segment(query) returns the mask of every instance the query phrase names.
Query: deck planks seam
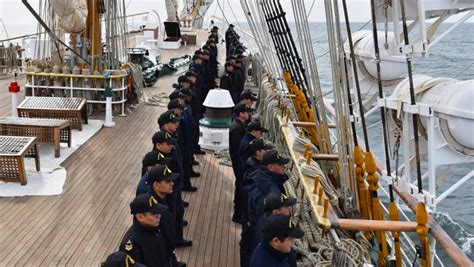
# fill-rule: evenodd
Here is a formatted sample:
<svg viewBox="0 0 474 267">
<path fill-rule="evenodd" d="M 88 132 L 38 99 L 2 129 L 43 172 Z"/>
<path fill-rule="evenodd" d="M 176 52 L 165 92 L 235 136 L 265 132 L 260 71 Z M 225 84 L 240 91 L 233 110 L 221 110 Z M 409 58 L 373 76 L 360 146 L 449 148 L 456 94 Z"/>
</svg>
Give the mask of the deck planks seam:
<svg viewBox="0 0 474 267">
<path fill-rule="evenodd" d="M 116 250 L 123 235 L 131 222 L 128 205 L 134 195 L 142 156 L 151 148 L 150 137 L 157 129 L 156 118 L 165 108 L 140 104 L 127 118 L 117 117 L 115 129 L 103 129 L 96 134 L 61 164 L 69 171 L 63 194 L 59 196 L 35 197 L 0 198 L 0 266 L 6 265 L 97 266 L 105 259 L 108 254 Z M 228 166 L 221 166 L 213 155 L 209 154 L 196 156 L 202 164 L 195 169 L 203 173 L 200 178 L 192 179 L 192 183 L 199 188 L 197 193 L 184 193 L 182 197 L 190 202 L 190 207 L 186 209 L 185 217 L 190 223 L 184 230 L 185 238 L 193 239 L 194 243 L 191 248 L 181 248 L 177 250 L 178 259 L 188 262 L 188 266 L 231 266 L 237 263 L 238 229 L 230 219 L 232 209 L 233 187 L 233 177 Z M 11 110 L 8 91 L 2 90 L 0 94 L 0 116 L 8 116 Z M 177 76 L 160 77 L 159 89 L 152 92 L 169 91 Z M 196 47 L 189 46 L 177 51 L 170 51 L 162 55 L 162 59 L 181 56 L 183 52 L 192 52 Z M 203 31 L 201 38 L 207 36 Z"/>
</svg>

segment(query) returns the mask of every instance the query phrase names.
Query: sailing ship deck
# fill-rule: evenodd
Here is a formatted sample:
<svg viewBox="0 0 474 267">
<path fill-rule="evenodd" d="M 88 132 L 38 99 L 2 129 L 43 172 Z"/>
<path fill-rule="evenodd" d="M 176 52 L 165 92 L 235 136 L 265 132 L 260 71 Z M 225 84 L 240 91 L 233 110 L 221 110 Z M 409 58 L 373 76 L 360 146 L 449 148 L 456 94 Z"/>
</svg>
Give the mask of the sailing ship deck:
<svg viewBox="0 0 474 267">
<path fill-rule="evenodd" d="M 158 129 L 157 118 L 166 108 L 141 104 L 126 117 L 115 117 L 116 126 L 112 128 L 103 128 L 82 146 L 63 163 L 68 175 L 62 196 L 50 196 L 0 197 L 0 266 L 97 266 L 112 252 L 116 251 L 123 234 L 131 223 L 132 217 L 129 211 L 129 203 L 133 199 L 141 168 L 141 160 L 144 154 L 151 149 L 151 136 Z M 239 266 L 238 243 L 241 227 L 231 221 L 233 190 L 233 175 L 230 167 L 219 165 L 218 160 L 210 153 L 198 157 L 200 164 L 196 170 L 201 172 L 201 177 L 193 179 L 192 183 L 198 187 L 198 191 L 194 193 L 184 193 L 184 199 L 191 203 L 186 210 L 185 218 L 190 222 L 185 229 L 185 237 L 193 240 L 193 247 L 177 249 L 178 259 L 187 262 L 189 266 Z M 0 116 L 10 116 L 10 98 L 7 88 L 9 80 L 0 80 Z M 155 92 L 171 90 L 171 84 L 177 80 L 176 75 L 157 80 Z M 191 46 L 175 51 L 163 51 L 162 61 L 194 51 L 196 47 Z M 206 36 L 202 32 L 198 39 L 203 40 Z"/>
</svg>

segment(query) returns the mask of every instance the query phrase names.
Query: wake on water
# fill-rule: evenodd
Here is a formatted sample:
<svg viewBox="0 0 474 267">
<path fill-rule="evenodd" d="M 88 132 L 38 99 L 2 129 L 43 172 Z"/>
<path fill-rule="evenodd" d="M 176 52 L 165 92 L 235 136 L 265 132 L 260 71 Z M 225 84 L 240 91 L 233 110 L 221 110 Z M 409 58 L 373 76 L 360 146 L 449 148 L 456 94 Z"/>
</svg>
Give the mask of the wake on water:
<svg viewBox="0 0 474 267">
<path fill-rule="evenodd" d="M 468 232 L 458 223 L 451 218 L 448 213 L 439 212 L 435 212 L 430 215 L 442 226 L 442 227 L 448 234 L 457 244 L 458 246 L 462 248 L 463 252 L 472 259 L 474 256 L 473 251 L 474 239 L 474 235 Z"/>
</svg>

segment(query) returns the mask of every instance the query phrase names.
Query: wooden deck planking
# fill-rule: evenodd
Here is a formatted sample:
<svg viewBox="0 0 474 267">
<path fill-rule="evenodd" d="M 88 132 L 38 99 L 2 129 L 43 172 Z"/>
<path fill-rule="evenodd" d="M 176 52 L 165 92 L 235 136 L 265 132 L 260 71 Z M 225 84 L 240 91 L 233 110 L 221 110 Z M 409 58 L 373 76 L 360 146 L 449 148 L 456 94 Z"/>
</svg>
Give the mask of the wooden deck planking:
<svg viewBox="0 0 474 267">
<path fill-rule="evenodd" d="M 200 161 L 201 177 L 193 179 L 192 184 L 198 187 L 198 191 L 194 193 L 184 193 L 184 199 L 190 203 L 189 207 L 185 211 L 185 217 L 188 221 L 188 226 L 184 228 L 184 238 L 188 239 L 192 239 L 193 243 L 193 247 L 189 248 L 184 248 L 178 249 L 178 253 L 180 254 L 180 258 L 184 261 L 193 266 L 195 266 L 197 258 L 192 256 L 198 251 L 194 248 L 200 246 L 199 233 L 199 229 L 202 229 L 202 225 L 200 223 L 201 214 L 199 213 L 202 206 L 205 206 L 205 197 L 202 191 L 203 188 L 200 182 L 204 179 L 210 175 L 209 169 L 209 165 L 207 157 L 201 157 Z M 197 198 L 196 194 L 201 195 Z M 194 260 L 193 263 L 189 261 Z M 209 189 L 211 187 L 209 184 Z M 199 181 L 195 180 L 199 179 Z"/>
<path fill-rule="evenodd" d="M 204 217 L 209 215 L 206 210 L 209 206 L 208 197 L 213 187 L 213 185 L 207 182 L 212 175 L 214 169 L 208 155 L 201 157 L 202 171 L 202 176 L 194 180 L 194 184 L 198 187 L 198 192 L 194 193 L 186 193 L 189 198 L 190 206 L 186 212 L 185 218 L 189 218 L 189 226 L 185 228 L 185 237 L 193 239 L 193 247 L 181 249 L 177 252 L 181 254 L 183 261 L 189 260 L 188 261 L 190 265 L 197 266 L 199 252 L 199 248 L 205 246 L 205 244 L 201 238 L 202 232 L 208 227 L 204 227 Z M 203 190 L 206 186 L 208 190 Z M 198 194 L 200 195 L 193 195 Z"/>
<path fill-rule="evenodd" d="M 220 237 L 222 234 L 224 226 L 224 218 L 230 215 L 225 213 L 226 207 L 225 205 L 220 205 L 214 208 L 216 210 L 216 214 L 222 214 L 226 216 L 219 216 L 217 222 L 217 227 L 215 228 L 214 237 Z M 222 240 L 219 238 L 214 238 L 213 244 L 212 245 L 212 249 L 216 251 L 210 259 L 210 265 L 214 266 L 218 266 L 219 264 L 219 258 L 221 243 Z M 225 194 L 222 190 L 220 194 L 216 194 L 217 198 L 215 199 L 218 203 L 222 200 L 223 204 L 225 201 Z M 218 179 L 218 182 L 219 186 L 223 186 L 225 183 L 224 179 Z"/>
<path fill-rule="evenodd" d="M 207 249 L 209 243 L 210 237 L 210 231 L 215 228 L 214 221 L 215 217 L 211 218 L 212 210 L 214 207 L 213 196 L 216 192 L 220 192 L 220 189 L 216 187 L 216 183 L 212 180 L 219 176 L 217 172 L 218 172 L 218 168 L 216 166 L 212 166 L 216 163 L 211 161 L 207 163 L 210 165 L 210 171 L 206 178 L 205 185 L 201 183 L 199 187 L 209 186 L 209 191 L 205 192 L 205 193 L 202 199 L 206 201 L 203 205 L 199 206 L 200 209 L 197 214 L 202 216 L 197 217 L 201 220 L 197 226 L 203 230 L 199 232 L 194 232 L 199 234 L 199 246 L 193 251 L 198 253 L 197 254 L 195 266 L 204 266 L 204 257 L 200 255 L 206 255 L 206 251 L 213 251 Z M 194 236 L 196 237 L 196 233 Z M 194 256 L 195 254 L 191 254 Z"/>
<path fill-rule="evenodd" d="M 68 224 L 72 222 L 67 221 L 67 216 L 70 215 L 74 215 L 80 218 L 83 218 L 83 213 L 87 211 L 89 209 L 84 209 L 81 207 L 85 207 L 91 209 L 93 203 L 89 203 L 89 197 L 79 202 L 82 205 L 78 207 L 76 206 L 72 208 L 65 214 L 61 217 L 60 217 L 63 222 L 64 225 L 69 225 L 73 226 L 72 229 L 74 229 L 74 232 L 69 232 L 68 235 L 70 236 L 74 236 L 75 231 L 80 229 L 80 227 L 74 227 L 74 226 L 78 224 L 77 220 L 71 224 Z M 56 244 L 55 240 L 63 238 L 62 234 L 65 234 L 64 231 L 68 231 L 67 228 L 63 228 L 57 231 L 59 232 L 54 235 L 55 239 L 51 240 L 47 240 L 53 236 L 53 235 L 49 236 L 48 234 L 46 240 L 44 240 L 48 243 L 48 247 L 41 250 L 37 250 L 36 249 L 37 253 L 41 253 L 43 254 L 47 252 L 47 248 L 53 249 L 50 247 Z M 105 181 L 105 179 L 103 184 L 97 184 L 92 187 L 93 189 L 94 187 L 96 191 L 93 192 L 88 192 L 91 194 L 87 195 L 91 197 L 95 194 L 94 193 L 102 188 L 110 188 L 111 187 L 106 187 Z M 91 170 L 91 171 L 101 167 L 101 165 L 100 161 L 96 161 L 96 163 Z M 82 184 L 84 188 L 88 188 L 88 185 L 94 181 L 94 179 L 90 179 L 88 184 Z M 63 249 L 67 248 L 68 243 L 65 243 L 61 244 L 62 248 Z M 86 179 L 88 175 L 90 175 L 88 171 L 82 174 L 84 175 Z M 39 259 L 33 258 L 32 259 L 33 262 L 35 262 Z M 78 194 L 83 194 L 83 192 L 79 190 Z M 74 211 L 78 211 L 81 213 L 74 213 Z M 80 223 L 86 222 L 83 219 Z M 69 240 L 76 240 L 71 238 L 70 238 Z M 108 168 L 103 170 L 108 171 Z M 99 154 L 97 153 L 97 157 L 98 157 Z M 95 158 L 97 159 L 95 160 L 100 159 L 100 158 Z M 42 256 L 48 256 L 46 255 L 48 254 L 44 255 Z M 117 148 L 118 152 L 119 148 Z M 103 191 L 107 192 L 106 190 Z M 47 231 L 47 229 L 44 230 Z M 70 213 L 73 212 L 72 214 Z M 80 226 L 82 225 L 77 225 Z"/>
<path fill-rule="evenodd" d="M 199 188 L 207 187 L 205 191 L 200 190 L 196 193 L 187 193 L 191 205 L 188 209 L 185 218 L 187 218 L 190 224 L 185 230 L 184 237 L 193 239 L 193 246 L 189 248 L 178 249 L 177 252 L 181 259 L 188 262 L 189 266 L 239 266 L 239 262 L 235 265 L 233 265 L 236 259 L 238 260 L 238 250 L 229 251 L 229 248 L 238 248 L 238 242 L 240 238 L 240 227 L 230 221 L 232 209 L 233 189 L 233 175 L 230 167 L 219 165 L 218 161 L 211 155 L 206 155 L 203 160 L 199 160 L 203 163 L 202 170 L 202 177 L 193 180 L 195 185 Z M 232 242 L 232 246 L 227 245 Z"/>
<path fill-rule="evenodd" d="M 221 203 L 221 199 L 223 200 L 223 194 L 224 196 L 223 190 L 213 190 L 212 192 L 221 192 L 218 194 L 214 194 L 212 199 L 215 204 L 211 208 L 210 218 L 215 218 L 214 224 L 209 235 L 209 241 L 205 249 L 208 251 L 213 251 L 220 247 L 220 239 L 216 239 L 216 236 L 218 236 L 218 229 L 222 229 L 222 223 L 223 218 L 227 215 L 224 213 L 219 213 L 219 207 L 225 205 L 219 205 L 216 203 Z M 221 188 L 224 180 L 221 175 L 215 175 L 210 178 L 215 180 L 214 184 L 216 185 L 216 188 Z M 210 266 L 214 257 L 206 257 L 204 260 L 204 266 Z M 218 215 L 221 214 L 221 216 Z"/>
<path fill-rule="evenodd" d="M 63 194 L 59 196 L 32 196 L 9 198 L 0 198 L 0 266 L 44 266 L 97 266 L 107 255 L 116 250 L 123 234 L 130 224 L 129 202 L 133 199 L 143 156 L 151 147 L 150 137 L 157 129 L 156 119 L 164 108 L 140 104 L 127 118 L 116 117 L 116 127 L 109 129 L 103 129 L 87 142 L 62 164 L 69 171 Z M 203 175 L 191 182 L 199 188 L 197 193 L 184 193 L 184 199 L 190 202 L 190 207 L 186 209 L 185 219 L 190 223 L 184 230 L 184 237 L 193 240 L 193 247 L 177 249 L 178 259 L 188 262 L 188 266 L 238 266 L 238 242 L 241 228 L 230 220 L 232 209 L 233 175 L 229 167 L 220 165 L 211 154 L 197 157 L 201 165 L 194 168 Z M 10 96 L 7 90 L 0 90 L 0 116 L 10 116 Z M 166 51 L 162 57 L 164 62 L 171 57 L 176 57 L 193 51 L 197 48 L 190 46 L 178 51 Z M 172 83 L 176 81 L 177 76 L 161 78 L 156 85 L 161 87 L 160 91 L 170 91 Z M 0 80 L 0 86 L 6 89 L 10 80 Z M 24 91 L 24 79 L 20 78 L 20 83 Z"/>
<path fill-rule="evenodd" d="M 86 194 L 88 198 L 82 199 L 80 206 L 76 206 L 76 210 L 80 213 L 72 213 L 79 218 L 85 218 L 81 220 L 79 226 L 77 221 L 69 222 L 66 217 L 70 214 L 64 214 L 65 224 L 73 225 L 73 231 L 71 232 L 64 228 L 60 230 L 58 234 L 56 234 L 56 239 L 51 241 L 52 246 L 47 246 L 51 254 L 55 249 L 54 245 L 58 245 L 58 241 L 68 236 L 77 238 L 70 238 L 67 243 L 62 243 L 60 249 L 55 253 L 56 258 L 51 259 L 51 262 L 56 263 L 58 255 L 63 255 L 64 251 L 68 249 L 71 241 L 76 242 L 81 241 L 84 237 L 77 231 L 81 231 L 85 227 L 91 226 L 90 221 L 93 219 L 97 219 L 100 223 L 100 218 L 96 217 L 96 213 L 102 210 L 104 206 L 94 201 L 89 200 L 96 194 L 106 196 L 111 187 L 106 185 L 108 181 L 104 180 L 103 183 L 92 185 L 98 175 L 102 175 L 104 173 L 99 173 L 91 177 L 91 183 L 86 184 L 85 189 L 88 185 L 95 189 L 94 191 L 84 192 L 79 192 L 79 194 Z M 82 174 L 85 176 L 91 176 L 90 172 L 101 168 L 101 165 L 105 162 L 96 161 L 96 163 L 89 173 Z M 94 213 L 89 215 L 87 220 L 85 215 L 92 209 Z M 52 255 L 43 255 L 46 256 L 43 260 L 48 260 Z M 110 169 L 103 169 L 105 173 Z M 94 204 L 99 206 L 93 209 Z M 42 250 L 42 254 L 48 251 Z M 105 190 L 101 191 L 102 187 Z M 40 251 L 36 250 L 38 254 Z M 109 152 L 115 152 L 114 150 Z"/>
<path fill-rule="evenodd" d="M 219 260 L 219 266 L 223 266 L 233 262 L 227 257 L 233 257 L 236 253 L 233 251 L 229 251 L 229 243 L 232 242 L 234 236 L 231 235 L 235 233 L 233 230 L 235 223 L 231 221 L 231 216 L 233 212 L 232 205 L 227 204 L 232 202 L 233 198 L 232 196 L 233 188 L 232 183 L 230 179 L 226 179 L 224 184 L 224 188 L 226 188 L 225 197 L 224 203 L 226 203 L 224 211 L 225 216 L 224 217 L 224 221 L 223 225 L 229 225 L 229 229 L 223 228 L 222 239 L 220 248 L 221 248 Z M 226 173 L 229 174 L 229 172 Z"/>
</svg>

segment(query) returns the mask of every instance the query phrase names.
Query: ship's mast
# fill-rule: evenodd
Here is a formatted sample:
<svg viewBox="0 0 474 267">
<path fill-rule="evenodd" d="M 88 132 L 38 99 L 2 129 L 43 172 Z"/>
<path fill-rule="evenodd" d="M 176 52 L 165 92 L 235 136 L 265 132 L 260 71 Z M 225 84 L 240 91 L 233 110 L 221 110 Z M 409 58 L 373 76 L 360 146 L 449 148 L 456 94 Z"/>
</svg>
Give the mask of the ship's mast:
<svg viewBox="0 0 474 267">
<path fill-rule="evenodd" d="M 101 27 L 99 9 L 98 0 L 87 0 L 87 5 L 88 13 L 86 27 L 86 31 L 81 35 L 86 38 L 91 41 L 90 42 L 91 47 L 89 52 L 91 64 L 90 68 L 94 70 L 98 70 L 102 69 L 100 59 L 102 54 L 101 43 Z"/>
</svg>

